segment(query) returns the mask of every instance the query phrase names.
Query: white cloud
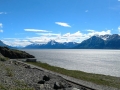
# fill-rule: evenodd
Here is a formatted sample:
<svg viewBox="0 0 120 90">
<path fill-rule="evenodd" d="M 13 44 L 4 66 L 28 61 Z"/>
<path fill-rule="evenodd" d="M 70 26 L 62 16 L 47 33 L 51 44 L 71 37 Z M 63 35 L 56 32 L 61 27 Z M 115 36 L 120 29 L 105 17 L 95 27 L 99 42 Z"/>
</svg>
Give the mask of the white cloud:
<svg viewBox="0 0 120 90">
<path fill-rule="evenodd" d="M 0 28 L 4 27 L 3 26 L 2 22 L 1 24 L 0 22 Z"/>
<path fill-rule="evenodd" d="M 43 33 L 48 32 L 52 32 L 50 31 L 45 30 L 33 29 L 24 29 L 25 31 L 32 32 L 39 32 Z"/>
<path fill-rule="evenodd" d="M 7 12 L 0 12 L 0 14 L 7 14 Z"/>
<path fill-rule="evenodd" d="M 111 34 L 111 30 L 104 31 L 100 31 L 90 30 L 90 29 L 86 31 L 90 32 L 87 34 L 90 36 L 96 35 L 100 35 Z"/>
<path fill-rule="evenodd" d="M 37 35 L 48 36 L 57 36 L 61 34 L 51 33 L 36 33 Z"/>
<path fill-rule="evenodd" d="M 55 22 L 55 24 L 65 27 L 71 27 L 68 23 L 60 22 Z"/>
<path fill-rule="evenodd" d="M 51 40 L 49 39 L 55 39 L 51 37 L 41 36 L 39 37 L 29 37 L 26 39 L 33 43 L 43 44 L 48 42 L 49 41 Z"/>
<path fill-rule="evenodd" d="M 73 34 L 71 34 L 71 36 L 76 37 L 81 37 L 83 34 L 79 31 Z"/>
<path fill-rule="evenodd" d="M 16 47 L 16 46 L 20 46 L 25 47 L 25 46 L 33 43 L 29 42 L 29 40 L 27 40 L 16 38 L 6 38 L 2 40 L 5 44 Z"/>
<path fill-rule="evenodd" d="M 66 37 L 81 37 L 83 34 L 79 31 L 76 32 L 72 34 L 68 33 L 67 33 L 62 36 Z"/>
<path fill-rule="evenodd" d="M 61 40 L 58 41 L 60 42 L 64 42 L 62 41 L 67 42 L 76 42 L 80 43 L 81 41 L 85 40 L 86 36 L 85 38 L 84 34 L 79 31 L 78 31 L 74 33 L 67 33 L 61 36 Z"/>
<path fill-rule="evenodd" d="M 61 42 L 78 42 L 78 43 L 82 42 L 82 41 L 87 39 L 94 35 L 100 35 L 111 34 L 111 30 L 102 31 L 98 31 L 89 29 L 88 31 L 87 29 L 87 33 L 83 33 L 79 31 L 72 33 L 58 34 L 60 33 L 35 33 L 41 36 L 36 37 L 32 37 L 20 38 L 7 38 L 3 40 L 6 44 L 13 46 L 24 46 L 28 45 L 32 43 L 36 43 L 41 44 L 46 43 L 51 40 L 55 40 L 55 41 L 63 43 Z"/>
<path fill-rule="evenodd" d="M 118 29 L 120 33 L 120 25 L 118 28 Z"/>
</svg>

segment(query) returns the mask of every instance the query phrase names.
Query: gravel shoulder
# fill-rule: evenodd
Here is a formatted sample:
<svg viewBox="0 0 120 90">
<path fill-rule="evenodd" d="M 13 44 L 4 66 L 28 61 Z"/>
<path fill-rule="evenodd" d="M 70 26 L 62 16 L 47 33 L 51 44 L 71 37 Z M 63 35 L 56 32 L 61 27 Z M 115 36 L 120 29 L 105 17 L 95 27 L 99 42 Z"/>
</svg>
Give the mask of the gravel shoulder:
<svg viewBox="0 0 120 90">
<path fill-rule="evenodd" d="M 10 60 L 6 61 L 0 61 L 0 90 L 120 90 L 115 88 L 110 87 L 97 85 L 92 83 L 80 80 L 70 77 L 60 74 L 44 69 L 33 65 L 27 64 L 23 62 L 15 60 Z M 88 86 L 86 87 L 94 88 L 92 89 L 86 88 L 80 85 Z"/>
</svg>

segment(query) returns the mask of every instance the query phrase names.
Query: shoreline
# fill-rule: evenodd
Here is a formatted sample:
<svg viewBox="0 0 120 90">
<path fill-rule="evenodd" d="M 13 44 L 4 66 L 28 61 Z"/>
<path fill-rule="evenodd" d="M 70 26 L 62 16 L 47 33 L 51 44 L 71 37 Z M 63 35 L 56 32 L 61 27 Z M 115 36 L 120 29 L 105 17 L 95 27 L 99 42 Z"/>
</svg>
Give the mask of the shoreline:
<svg viewBox="0 0 120 90">
<path fill-rule="evenodd" d="M 84 83 L 86 87 L 87 86 L 93 88 L 97 88 L 97 90 L 99 90 L 101 87 L 102 89 L 100 90 L 116 90 L 118 89 L 109 89 L 112 88 L 111 86 L 103 85 L 100 83 L 101 84 L 97 83 L 96 84 L 93 82 L 90 81 L 92 80 L 88 80 L 88 81 L 83 79 L 83 80 L 79 78 L 77 78 L 68 74 L 67 75 L 63 74 L 65 73 L 57 72 L 58 70 L 62 69 L 63 71 L 67 69 L 59 68 L 61 67 L 52 66 L 48 64 L 39 62 L 37 62 L 35 63 L 40 63 L 41 66 L 34 64 L 32 63 L 34 63 L 33 61 L 31 64 L 31 61 L 29 64 L 27 63 L 29 65 L 33 64 L 32 65 L 35 65 L 36 68 L 36 65 L 38 69 L 39 68 L 41 70 L 49 72 L 53 74 L 56 74 L 60 76 L 65 77 L 64 79 L 67 78 L 71 78 L 68 80 L 71 80 L 75 82 L 76 83 L 84 85 Z M 110 79 L 111 77 L 112 81 L 115 81 L 116 79 L 120 79 L 120 77 L 116 77 L 107 75 L 95 74 L 88 73 L 80 71 L 77 72 L 77 73 L 80 72 L 82 74 L 83 72 L 84 76 L 86 73 L 88 78 L 89 74 L 92 75 L 96 80 L 96 78 L 101 79 L 102 83 L 106 82 L 105 81 L 105 78 Z M 70 72 L 66 72 L 68 73 L 72 73 L 71 72 L 72 71 L 73 71 L 75 75 L 76 71 L 75 73 L 75 70 L 66 70 L 69 71 L 70 71 Z M 116 87 L 120 89 L 120 88 L 117 84 L 117 86 L 112 86 L 115 88 L 116 88 Z M 57 71 L 52 70 L 50 70 L 51 66 L 53 70 L 54 69 L 56 68 Z M 106 85 L 106 83 L 110 84 L 112 84 L 108 82 L 111 80 L 109 80 L 105 83 Z M 43 67 L 44 66 L 46 67 Z M 108 89 L 105 89 L 106 88 Z"/>
<path fill-rule="evenodd" d="M 84 80 L 76 79 L 72 77 L 67 76 L 56 72 L 54 72 L 50 70 L 30 64 L 29 64 L 25 62 L 19 61 L 17 59 L 12 61 L 10 60 L 6 62 L 1 62 L 0 60 L 0 64 L 6 67 L 10 67 L 8 68 L 13 69 L 9 74 L 11 74 L 10 76 L 6 77 L 6 76 L 1 75 L 1 77 L 2 79 L 2 76 L 5 80 L 9 79 L 11 80 L 7 81 L 9 86 L 9 83 L 12 87 L 13 86 L 15 85 L 11 85 L 10 82 L 17 79 L 17 81 L 18 79 L 17 84 L 19 80 L 19 84 L 21 85 L 21 79 L 23 83 L 24 80 L 25 85 L 22 86 L 26 86 L 32 89 L 24 89 L 26 90 L 54 90 L 53 88 L 56 82 L 60 84 L 61 83 L 63 84 L 64 83 L 66 87 L 65 90 L 85 90 L 83 89 L 80 88 L 87 88 L 86 90 L 119 90 L 119 89 L 111 87 L 100 85 L 95 84 Z M 43 80 L 41 78 L 45 75 L 50 76 L 50 81 L 46 81 L 45 84 L 38 84 L 38 80 L 39 81 Z M 1 81 L 1 79 L 0 78 L 0 82 L 2 82 L 3 84 L 6 82 Z M 21 88 L 21 86 L 17 86 L 19 87 Z M 15 89 L 11 89 L 9 90 L 13 90 Z M 59 90 L 63 90 L 65 89 L 61 89 Z M 56 69 L 58 69 L 57 66 Z M 73 87 L 68 87 L 71 86 Z M 19 89 L 22 90 L 23 90 L 23 89 Z M 52 65 L 51 67 L 53 67 Z M 7 78 L 5 78 L 3 77 L 5 77 Z M 1 89 L 1 85 L 0 87 Z M 4 88 L 3 90 L 5 90 Z M 12 71 L 12 74 L 11 73 Z M 80 86 L 81 85 L 83 86 Z M 34 88 L 36 89 L 33 89 Z M 41 88 L 43 89 L 40 89 Z M 91 88 L 93 89 L 90 89 Z"/>
<path fill-rule="evenodd" d="M 48 73 L 47 70 L 44 69 L 44 70 L 38 67 L 31 65 L 28 64 L 20 61 L 14 60 L 15 61 L 8 60 L 6 61 L 0 61 L 0 77 L 1 75 L 0 82 L 0 90 L 85 90 L 83 89 L 88 90 L 93 90 L 95 89 L 90 89 L 83 86 L 78 85 L 74 83 L 70 82 L 66 80 L 62 77 L 58 75 L 54 74 L 49 71 Z"/>
<path fill-rule="evenodd" d="M 120 89 L 119 82 L 120 84 L 120 81 L 116 83 L 118 84 L 114 86 L 115 85 L 112 86 L 112 82 L 113 83 L 118 79 L 119 81 L 120 77 L 116 77 L 107 75 L 97 74 L 88 73 L 80 71 L 72 70 L 67 70 L 63 68 L 58 67 L 49 65 L 49 64 L 38 62 L 36 63 L 42 63 L 40 65 L 42 66 L 37 65 L 38 64 L 31 63 L 29 63 L 37 66 L 40 67 L 47 69 L 46 68 L 47 67 L 42 67 L 45 65 L 46 66 L 47 65 L 48 66 L 47 71 L 48 70 L 53 71 L 55 73 L 57 73 L 61 75 L 61 74 L 69 77 L 74 79 L 70 79 L 73 80 L 75 79 L 75 83 L 77 81 L 78 84 L 80 79 L 81 80 L 80 83 L 80 84 L 84 84 L 83 85 L 85 84 L 83 82 L 87 83 L 86 85 L 85 83 L 86 87 L 88 85 L 88 88 L 89 87 L 96 88 L 98 90 L 101 88 L 103 88 L 100 90 L 114 90 L 116 89 L 111 89 L 108 87 L 113 87 L 116 88 L 116 87 Z M 86 79 L 86 77 L 83 79 L 75 76 L 77 75 L 75 75 L 76 73 L 81 76 L 80 74 L 85 75 L 83 76 L 87 75 L 88 78 L 90 74 L 91 77 L 89 79 L 91 80 Z M 62 73 L 57 70 L 61 70 L 60 69 L 64 71 L 64 70 L 68 73 L 73 73 L 73 75 L 68 74 L 66 75 L 66 73 L 62 72 L 64 73 Z M 54 70 L 48 69 L 49 68 L 51 67 L 56 68 L 56 70 Z M 99 80 L 96 84 L 96 82 L 97 81 L 93 82 L 95 80 Z M 94 80 L 90 79 L 92 78 L 96 78 Z M 110 83 L 111 85 L 109 85 Z M 43 66 L 42 65 L 43 63 Z M 96 79 L 97 78 L 99 79 Z"/>
<path fill-rule="evenodd" d="M 118 77 L 120 77 L 119 66 L 120 61 L 118 56 L 120 51 L 107 51 L 109 50 L 105 51 L 97 50 L 98 51 L 94 50 L 89 50 L 91 51 L 87 50 L 88 51 L 84 50 L 77 50 L 79 51 L 73 50 L 68 51 L 70 50 L 41 50 L 37 49 L 39 50 L 29 50 L 31 51 L 26 50 L 26 52 L 27 52 L 34 55 L 37 59 L 38 61 L 40 60 L 42 62 L 47 63 L 53 66 L 56 66 L 71 70 L 79 70 L 85 72 L 93 73 L 98 74 L 108 75 Z M 113 54 L 114 52 L 114 56 Z"/>
</svg>

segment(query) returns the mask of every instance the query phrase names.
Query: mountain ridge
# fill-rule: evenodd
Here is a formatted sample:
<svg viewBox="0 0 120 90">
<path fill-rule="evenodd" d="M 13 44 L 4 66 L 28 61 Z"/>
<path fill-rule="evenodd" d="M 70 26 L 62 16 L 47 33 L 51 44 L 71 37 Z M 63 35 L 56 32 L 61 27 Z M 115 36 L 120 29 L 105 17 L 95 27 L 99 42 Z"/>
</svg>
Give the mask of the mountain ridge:
<svg viewBox="0 0 120 90">
<path fill-rule="evenodd" d="M 25 49 L 64 49 L 71 48 L 79 44 L 75 42 L 67 42 L 61 43 L 54 41 L 56 40 L 52 40 L 47 43 L 45 44 L 32 44 L 25 47 Z"/>
<path fill-rule="evenodd" d="M 54 40 L 52 40 L 48 42 L 45 44 L 39 44 L 35 43 L 25 46 L 27 47 L 21 48 L 24 49 L 120 49 L 120 35 L 116 34 L 111 35 L 105 34 L 107 35 L 98 35 L 92 36 L 89 38 L 85 40 L 80 43 L 72 42 L 62 42 L 64 43 L 57 42 Z M 0 42 L 0 46 L 4 46 L 7 47 L 12 48 L 12 47 L 5 44 L 1 41 Z"/>
<path fill-rule="evenodd" d="M 114 34 L 112 35 L 98 36 L 93 36 L 90 38 L 86 40 L 85 40 L 78 45 L 79 46 L 73 47 L 76 49 L 120 49 L 120 35 L 116 34 Z"/>
</svg>

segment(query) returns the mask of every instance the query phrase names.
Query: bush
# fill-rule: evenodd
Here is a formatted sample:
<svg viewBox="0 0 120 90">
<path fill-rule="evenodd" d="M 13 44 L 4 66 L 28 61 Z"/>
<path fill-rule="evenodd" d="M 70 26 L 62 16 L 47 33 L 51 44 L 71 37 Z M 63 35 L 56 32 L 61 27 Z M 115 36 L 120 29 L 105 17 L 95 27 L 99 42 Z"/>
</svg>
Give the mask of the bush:
<svg viewBox="0 0 120 90">
<path fill-rule="evenodd" d="M 4 57 L 0 57 L 0 61 L 7 61 L 9 58 Z"/>
</svg>

